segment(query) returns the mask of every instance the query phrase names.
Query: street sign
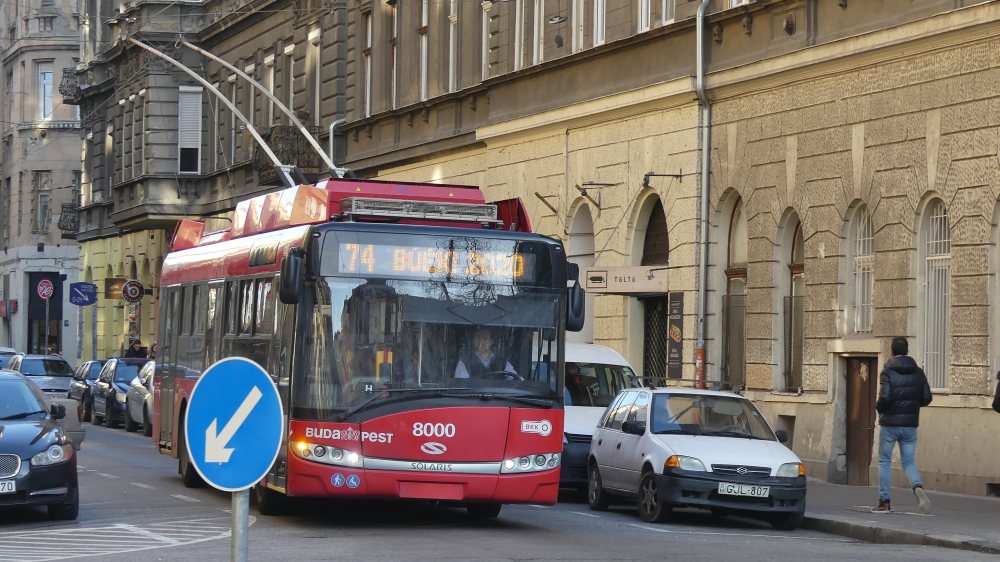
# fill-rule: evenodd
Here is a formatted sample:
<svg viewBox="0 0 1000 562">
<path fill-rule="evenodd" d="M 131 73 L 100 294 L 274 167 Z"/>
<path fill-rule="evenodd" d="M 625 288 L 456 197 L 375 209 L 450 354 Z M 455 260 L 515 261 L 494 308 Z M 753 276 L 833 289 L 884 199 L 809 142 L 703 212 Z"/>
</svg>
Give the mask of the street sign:
<svg viewBox="0 0 1000 562">
<path fill-rule="evenodd" d="M 70 284 L 70 294 L 69 299 L 71 304 L 81 306 L 85 306 L 95 304 L 97 299 L 97 285 L 92 283 L 80 282 Z"/>
<path fill-rule="evenodd" d="M 197 381 L 191 395 L 184 427 L 187 452 L 197 471 L 211 486 L 224 491 L 237 492 L 251 487 L 267 474 L 278 455 L 282 440 L 283 426 L 282 406 L 277 389 L 268 373 L 254 361 L 240 357 L 229 357 L 212 364 Z"/>
<path fill-rule="evenodd" d="M 141 302 L 144 292 L 144 288 L 140 281 L 131 279 L 124 282 L 122 286 L 122 296 L 128 303 L 135 304 Z"/>
<path fill-rule="evenodd" d="M 43 279 L 38 282 L 37 288 L 37 293 L 39 297 L 46 301 L 52 297 L 54 293 L 54 287 L 52 281 L 48 279 Z"/>
</svg>

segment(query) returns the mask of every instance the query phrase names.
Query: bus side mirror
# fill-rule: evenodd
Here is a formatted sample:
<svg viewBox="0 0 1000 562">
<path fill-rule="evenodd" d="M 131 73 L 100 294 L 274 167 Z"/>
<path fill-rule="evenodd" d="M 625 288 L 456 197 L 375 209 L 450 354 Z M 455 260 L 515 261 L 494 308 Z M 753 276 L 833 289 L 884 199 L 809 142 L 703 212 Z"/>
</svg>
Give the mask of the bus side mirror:
<svg viewBox="0 0 1000 562">
<path fill-rule="evenodd" d="M 282 303 L 287 304 L 298 304 L 303 285 L 302 266 L 302 254 L 300 249 L 294 249 L 283 258 L 281 266 L 281 281 L 279 287 L 279 298 Z"/>
<path fill-rule="evenodd" d="M 579 278 L 579 265 L 572 262 L 567 262 L 567 281 L 577 281 Z"/>
<path fill-rule="evenodd" d="M 585 320 L 585 292 L 577 280 L 573 285 L 567 289 L 567 306 L 566 329 L 569 331 L 578 332 L 582 330 Z"/>
</svg>

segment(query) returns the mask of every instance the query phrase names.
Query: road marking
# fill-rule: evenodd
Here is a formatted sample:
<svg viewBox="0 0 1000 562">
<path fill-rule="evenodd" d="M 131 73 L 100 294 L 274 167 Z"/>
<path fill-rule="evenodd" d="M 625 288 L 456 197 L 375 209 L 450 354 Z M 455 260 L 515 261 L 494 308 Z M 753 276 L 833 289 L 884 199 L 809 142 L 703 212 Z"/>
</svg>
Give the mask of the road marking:
<svg viewBox="0 0 1000 562">
<path fill-rule="evenodd" d="M 147 484 L 135 482 L 132 482 L 131 485 L 139 487 L 145 489 L 155 489 L 155 487 Z"/>
<path fill-rule="evenodd" d="M 100 476 L 111 479 L 116 479 L 120 478 L 119 476 L 106 473 L 98 472 L 97 474 Z"/>
<path fill-rule="evenodd" d="M 582 516 L 594 518 L 600 518 L 600 515 L 584 512 L 576 511 L 572 511 L 569 513 L 571 513 Z"/>
<path fill-rule="evenodd" d="M 541 505 L 533 504 L 529 504 L 531 508 L 532 507 L 542 509 L 550 509 L 554 506 Z"/>
<path fill-rule="evenodd" d="M 78 469 L 82 469 L 85 470 L 88 468 L 84 466 L 78 464 Z"/>
<path fill-rule="evenodd" d="M 806 540 L 806 538 L 793 535 L 784 535 L 736 532 L 722 532 L 700 531 L 681 529 L 675 529 L 661 528 L 638 524 L 630 523 L 627 525 L 645 530 L 670 534 L 683 534 L 698 535 L 721 536 L 748 537 L 787 539 Z M 852 543 L 858 541 L 847 539 L 833 539 L 809 537 L 808 540 L 814 540 L 832 542 L 837 542 Z"/>
<path fill-rule="evenodd" d="M 175 544 L 179 542 L 179 540 L 156 533 L 133 525 L 123 523 L 119 523 L 114 525 L 116 527 L 128 530 L 129 531 L 164 543 Z"/>
<path fill-rule="evenodd" d="M 171 494 L 171 497 L 185 501 L 190 502 L 200 502 L 201 500 L 180 494 Z"/>
</svg>

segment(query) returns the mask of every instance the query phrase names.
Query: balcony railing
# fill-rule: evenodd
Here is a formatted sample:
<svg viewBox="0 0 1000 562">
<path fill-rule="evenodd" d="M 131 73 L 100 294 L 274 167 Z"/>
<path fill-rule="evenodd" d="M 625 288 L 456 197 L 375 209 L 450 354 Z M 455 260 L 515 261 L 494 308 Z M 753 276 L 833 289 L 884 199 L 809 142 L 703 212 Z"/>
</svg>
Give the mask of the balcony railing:
<svg viewBox="0 0 1000 562">
<path fill-rule="evenodd" d="M 79 105 L 82 94 L 82 90 L 80 85 L 79 78 L 76 74 L 74 68 L 63 68 L 63 73 L 59 88 L 59 91 L 63 98 L 63 103 L 70 105 Z"/>
<path fill-rule="evenodd" d="M 262 131 L 261 136 L 268 144 L 281 163 L 297 166 L 304 175 L 314 177 L 323 172 L 320 158 L 311 145 L 304 137 L 297 127 L 286 125 L 277 125 Z M 280 181 L 276 173 L 273 163 L 263 150 L 258 145 L 254 151 L 253 164 L 257 177 L 257 185 L 279 185 Z M 315 127 L 309 127 L 310 133 L 315 135 L 320 131 Z"/>
<path fill-rule="evenodd" d="M 76 205 L 71 203 L 63 203 L 61 207 L 61 213 L 57 225 L 62 234 L 62 239 L 75 239 L 79 224 L 79 213 Z"/>
</svg>

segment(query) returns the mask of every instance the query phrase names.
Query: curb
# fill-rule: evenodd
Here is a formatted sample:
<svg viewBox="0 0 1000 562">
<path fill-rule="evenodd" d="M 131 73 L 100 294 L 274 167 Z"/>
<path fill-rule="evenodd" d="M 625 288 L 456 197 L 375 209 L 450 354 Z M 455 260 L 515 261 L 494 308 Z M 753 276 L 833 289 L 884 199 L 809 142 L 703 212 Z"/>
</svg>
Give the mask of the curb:
<svg viewBox="0 0 1000 562">
<path fill-rule="evenodd" d="M 889 527 L 871 525 L 840 518 L 807 514 L 802 523 L 802 528 L 838 535 L 879 544 L 908 544 L 939 547 L 991 554 L 1000 554 L 1000 543 L 964 535 L 924 533 Z"/>
</svg>

